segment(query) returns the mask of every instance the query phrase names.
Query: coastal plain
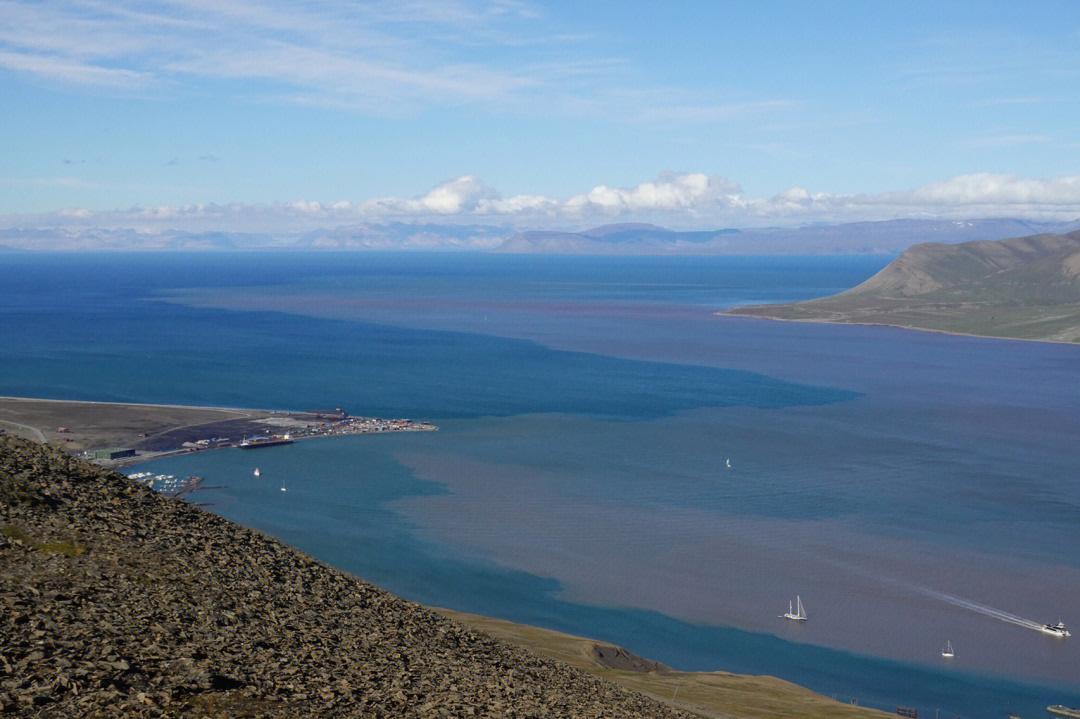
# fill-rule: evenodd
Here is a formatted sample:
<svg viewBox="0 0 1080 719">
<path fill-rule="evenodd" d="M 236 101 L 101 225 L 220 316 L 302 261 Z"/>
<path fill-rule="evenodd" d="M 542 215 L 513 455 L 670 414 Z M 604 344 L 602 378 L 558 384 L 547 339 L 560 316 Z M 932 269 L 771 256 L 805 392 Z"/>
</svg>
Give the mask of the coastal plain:
<svg viewBox="0 0 1080 719">
<path fill-rule="evenodd" d="M 72 453 L 107 448 L 134 450 L 130 456 L 102 460 L 106 466 L 118 467 L 184 453 L 237 445 L 247 436 L 276 436 L 297 439 L 388 431 L 428 431 L 436 428 L 425 422 L 415 423 L 410 420 L 386 420 L 375 418 L 350 418 L 341 410 L 298 412 L 274 410 L 125 403 L 96 402 L 10 397 L 0 397 L 0 429 L 42 443 L 58 446 Z"/>
<path fill-rule="evenodd" d="M 98 447 L 133 447 L 152 444 L 155 438 L 184 429 L 191 430 L 190 434 L 198 437 L 218 429 L 226 436 L 249 429 L 266 429 L 257 423 L 276 414 L 263 410 L 125 403 L 92 402 L 12 397 L 0 397 L 0 428 L 39 442 L 63 446 L 70 451 L 79 451 Z M 178 445 L 188 438 L 182 438 Z"/>
</svg>

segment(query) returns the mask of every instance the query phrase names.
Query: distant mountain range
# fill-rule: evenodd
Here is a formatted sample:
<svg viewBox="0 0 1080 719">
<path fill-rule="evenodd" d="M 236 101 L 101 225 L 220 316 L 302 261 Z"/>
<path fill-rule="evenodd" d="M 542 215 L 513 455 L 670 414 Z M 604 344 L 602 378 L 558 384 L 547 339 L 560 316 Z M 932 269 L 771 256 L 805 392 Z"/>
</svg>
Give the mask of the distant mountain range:
<svg viewBox="0 0 1080 719">
<path fill-rule="evenodd" d="M 1080 230 L 1064 234 L 1042 234 L 998 241 L 976 241 L 953 245 L 930 243 L 912 246 L 870 279 L 851 289 L 830 297 L 796 303 L 742 307 L 731 310 L 727 314 L 806 321 L 877 324 L 991 336 L 1072 342 L 1080 342 Z"/>
<path fill-rule="evenodd" d="M 259 250 L 263 249 L 410 250 L 462 250 L 526 254 L 662 255 L 896 253 L 920 242 L 956 243 L 977 240 L 994 240 L 1026 234 L 1063 233 L 1080 228 L 1080 221 L 1067 224 L 1034 222 L 1014 219 L 981 220 L 897 220 L 790 228 L 723 229 L 695 231 L 676 231 L 649 224 L 612 224 L 579 231 L 517 230 L 500 226 L 391 223 L 363 223 L 297 233 L 196 232 L 177 230 L 150 231 L 69 227 L 0 229 L 0 250 Z"/>
</svg>

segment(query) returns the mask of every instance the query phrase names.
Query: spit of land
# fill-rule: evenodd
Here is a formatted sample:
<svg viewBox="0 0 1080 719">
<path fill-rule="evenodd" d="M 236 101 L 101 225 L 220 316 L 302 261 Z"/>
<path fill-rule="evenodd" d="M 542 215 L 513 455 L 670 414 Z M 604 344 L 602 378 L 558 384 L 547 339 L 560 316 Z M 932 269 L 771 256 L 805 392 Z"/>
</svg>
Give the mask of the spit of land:
<svg viewBox="0 0 1080 719">
<path fill-rule="evenodd" d="M 256 409 L 117 403 L 0 397 L 0 430 L 41 443 L 60 447 L 73 454 L 93 459 L 104 466 L 117 467 L 178 454 L 239 445 L 247 439 L 294 441 L 308 438 L 384 432 L 436 430 L 436 426 L 424 421 L 350 416 L 340 408 L 299 412 Z"/>
</svg>

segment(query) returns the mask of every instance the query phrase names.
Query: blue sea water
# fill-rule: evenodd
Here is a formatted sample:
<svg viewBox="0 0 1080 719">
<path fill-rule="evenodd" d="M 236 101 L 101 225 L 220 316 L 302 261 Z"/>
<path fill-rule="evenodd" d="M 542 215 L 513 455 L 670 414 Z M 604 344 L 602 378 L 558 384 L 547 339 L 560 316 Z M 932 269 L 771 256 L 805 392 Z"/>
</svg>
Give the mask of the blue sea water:
<svg viewBox="0 0 1080 719">
<path fill-rule="evenodd" d="M 412 599 L 605 639 L 680 668 L 769 673 L 881 709 L 903 704 L 968 716 L 1034 715 L 1049 703 L 1080 703 L 1080 657 L 1072 645 L 975 611 L 984 606 L 1030 618 L 1080 624 L 1080 489 L 1076 477 L 1080 351 L 1073 347 L 940 336 L 881 328 L 820 326 L 716 317 L 717 307 L 826 295 L 864 280 L 890 258 L 584 258 L 433 254 L 114 254 L 29 255 L 0 254 L 0 394 L 24 396 L 302 409 L 343 405 L 354 413 L 435 420 L 439 433 L 308 441 L 259 454 L 262 480 L 251 480 L 250 454 L 227 450 L 156 462 L 149 469 L 205 475 L 226 489 L 199 493 L 220 514 L 276 535 L 313 555 Z M 794 628 L 775 618 L 795 592 L 801 595 L 813 620 Z M 958 648 L 955 662 L 939 658 L 945 638 Z"/>
</svg>

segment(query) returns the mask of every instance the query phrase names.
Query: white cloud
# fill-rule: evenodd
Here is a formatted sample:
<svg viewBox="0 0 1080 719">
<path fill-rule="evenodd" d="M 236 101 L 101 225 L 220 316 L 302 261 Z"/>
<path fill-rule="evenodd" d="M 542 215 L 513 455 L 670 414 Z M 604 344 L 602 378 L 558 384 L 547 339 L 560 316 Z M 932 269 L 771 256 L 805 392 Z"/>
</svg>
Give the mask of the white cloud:
<svg viewBox="0 0 1080 719">
<path fill-rule="evenodd" d="M 614 188 L 605 185 L 597 186 L 587 193 L 571 197 L 564 204 L 564 211 L 571 216 L 609 215 L 614 216 L 644 212 L 682 212 L 697 214 L 723 202 L 725 195 L 739 194 L 739 186 L 723 177 L 706 175 L 702 173 L 676 175 L 672 173 L 665 173 L 653 182 L 647 182 L 628 189 Z"/>
<path fill-rule="evenodd" d="M 149 78 L 147 74 L 121 68 L 111 68 L 60 57 L 12 52 L 0 50 L 0 67 L 27 73 L 48 79 L 83 85 L 91 85 L 121 87 L 131 87 L 142 84 Z"/>
<path fill-rule="evenodd" d="M 715 123 L 780 111 L 790 111 L 796 107 L 796 103 L 786 100 L 766 100 L 768 101 L 730 103 L 718 102 L 711 104 L 680 104 L 676 103 L 655 105 L 648 103 L 642 103 L 643 108 L 637 115 L 638 121 L 683 124 Z"/>
<path fill-rule="evenodd" d="M 207 82 L 215 82 L 214 91 L 262 101 L 347 109 L 380 116 L 414 114 L 430 107 L 482 105 L 499 112 L 603 117 L 620 122 L 678 125 L 737 121 L 793 109 L 792 102 L 770 98 L 731 98 L 707 89 L 692 91 L 676 87 L 642 87 L 641 74 L 627 59 L 606 54 L 591 35 L 571 32 L 540 6 L 511 0 L 383 0 L 343 3 L 290 3 L 283 0 L 53 0 L 0 0 L 0 67 L 47 81 L 176 97 L 188 92 L 204 97 Z"/>
<path fill-rule="evenodd" d="M 794 187 L 769 197 L 748 197 L 736 182 L 719 175 L 662 173 L 657 179 L 630 187 L 599 185 L 588 191 L 562 198 L 527 193 L 506 198 L 473 174 L 452 178 L 415 197 L 383 197 L 362 202 L 305 200 L 270 204 L 202 204 L 144 207 L 102 212 L 74 209 L 38 215 L 6 215 L 0 219 L 0 227 L 46 227 L 69 226 L 147 230 L 176 229 L 270 232 L 301 231 L 360 223 L 394 221 L 497 225 L 538 229 L 578 228 L 610 221 L 650 221 L 676 228 L 709 228 L 772 225 L 795 226 L 818 222 L 843 222 L 905 218 L 940 218 L 944 219 L 1009 218 L 1040 220 L 1073 220 L 1080 216 L 1080 175 L 1042 179 L 987 173 L 965 175 L 907 190 L 874 194 L 835 194 Z M 0 184 L 44 182 L 0 178 Z M 63 182 L 67 178 L 55 178 L 49 182 Z"/>
<path fill-rule="evenodd" d="M 73 189 L 86 189 L 103 187 L 100 183 L 93 182 L 74 177 L 65 176 L 61 177 L 27 178 L 16 178 L 12 177 L 0 178 L 0 185 L 47 187 L 61 187 Z"/>
<path fill-rule="evenodd" d="M 967 142 L 966 146 L 974 148 L 1001 147 L 1052 142 L 1054 138 L 1044 135 L 1035 135 L 1013 134 L 1011 135 L 999 135 L 973 139 Z"/>
<path fill-rule="evenodd" d="M 499 43 L 498 36 L 535 38 L 543 35 L 531 26 L 539 15 L 528 4 L 494 0 L 461 0 L 443 3 L 294 4 L 275 0 L 245 1 L 160 0 L 156 2 L 65 0 L 47 3 L 0 0 L 0 67 L 48 80 L 95 86 L 153 85 L 173 92 L 192 80 L 261 80 L 279 85 L 265 91 L 268 97 L 304 99 L 310 103 L 381 109 L 418 103 L 455 103 L 496 98 L 537 82 L 522 66 L 513 71 L 504 63 L 478 64 L 462 60 L 461 48 Z"/>
<path fill-rule="evenodd" d="M 1010 215 L 1010 209 L 1041 209 L 1048 212 L 1061 208 L 1074 213 L 1080 206 L 1080 176 L 1045 179 L 1026 178 L 1008 174 L 977 173 L 955 177 L 946 181 L 934 183 L 910 191 L 875 195 L 877 202 L 905 206 L 962 210 L 966 208 L 999 208 L 1002 215 Z"/>
<path fill-rule="evenodd" d="M 1048 104 L 1046 103 L 1060 102 L 1060 98 L 1042 97 L 1002 97 L 984 100 L 979 102 L 971 103 L 971 107 L 993 107 L 1015 105 Z"/>
<path fill-rule="evenodd" d="M 453 215 L 474 212 L 482 201 L 498 200 L 498 194 L 476 177 L 471 175 L 463 175 L 440 184 L 424 195 L 410 199 L 389 197 L 371 200 L 362 205 L 362 213 L 374 215 Z"/>
</svg>

